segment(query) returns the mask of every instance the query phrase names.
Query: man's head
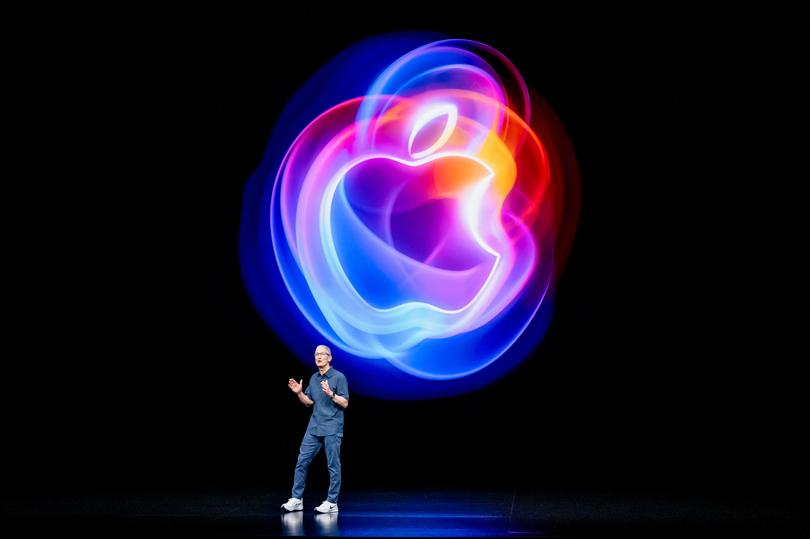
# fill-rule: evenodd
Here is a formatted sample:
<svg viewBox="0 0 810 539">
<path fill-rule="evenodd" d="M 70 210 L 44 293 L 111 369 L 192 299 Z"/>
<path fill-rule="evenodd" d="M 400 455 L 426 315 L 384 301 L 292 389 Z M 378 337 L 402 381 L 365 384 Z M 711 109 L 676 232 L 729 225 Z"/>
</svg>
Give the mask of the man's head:
<svg viewBox="0 0 810 539">
<path fill-rule="evenodd" d="M 314 356 L 316 365 L 320 370 L 327 366 L 331 362 L 332 358 L 331 351 L 329 347 L 325 345 L 317 345 Z"/>
</svg>

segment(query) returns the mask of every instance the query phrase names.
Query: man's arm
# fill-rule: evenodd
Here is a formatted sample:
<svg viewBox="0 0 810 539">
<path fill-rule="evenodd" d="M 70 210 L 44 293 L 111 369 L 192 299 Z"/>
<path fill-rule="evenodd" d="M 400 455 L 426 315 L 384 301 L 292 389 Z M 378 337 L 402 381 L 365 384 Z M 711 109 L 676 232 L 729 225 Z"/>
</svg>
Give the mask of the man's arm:
<svg viewBox="0 0 810 539">
<path fill-rule="evenodd" d="M 314 403 L 306 394 L 303 390 L 303 386 L 302 385 L 303 379 L 297 383 L 294 379 L 289 379 L 288 383 L 288 387 L 296 394 L 299 400 L 303 404 L 308 407 L 312 406 Z"/>
<path fill-rule="evenodd" d="M 305 393 L 304 391 L 300 391 L 297 395 L 299 399 L 305 406 L 309 407 L 313 405 L 314 403 Z"/>
<path fill-rule="evenodd" d="M 333 391 L 333 394 L 332 401 L 337 405 L 345 409 L 348 407 L 348 400 L 345 398 L 336 394 Z"/>
<path fill-rule="evenodd" d="M 348 407 L 348 399 L 344 397 L 339 395 L 332 389 L 330 387 L 327 381 L 321 381 L 321 386 L 324 393 L 331 399 L 333 403 L 345 409 Z"/>
</svg>

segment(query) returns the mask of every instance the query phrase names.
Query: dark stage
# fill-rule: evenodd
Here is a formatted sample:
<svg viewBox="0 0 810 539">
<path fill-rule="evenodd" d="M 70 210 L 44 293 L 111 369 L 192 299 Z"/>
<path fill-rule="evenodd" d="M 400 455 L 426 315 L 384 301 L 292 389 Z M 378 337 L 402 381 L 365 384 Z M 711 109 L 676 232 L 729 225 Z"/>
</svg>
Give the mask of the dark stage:
<svg viewBox="0 0 810 539">
<path fill-rule="evenodd" d="M 12 108 L 24 121 L 14 126 L 13 171 L 7 177 L 7 318 L 2 399 L 4 404 L 3 515 L 4 537 L 193 535 L 496 536 L 808 536 L 809 294 L 806 152 L 810 42 L 804 9 L 564 8 L 545 4 L 498 15 L 428 3 L 386 14 L 345 7 L 190 13 L 42 13 L 10 18 Z M 581 212 L 569 256 L 558 280 L 549 330 L 527 359 L 479 390 L 446 398 L 407 401 L 383 400 L 352 391 L 342 447 L 343 483 L 338 521 L 316 519 L 311 509 L 326 496 L 326 461 L 321 453 L 312 464 L 303 516 L 282 518 L 279 507 L 289 496 L 295 461 L 310 413 L 287 388 L 288 378 L 308 379 L 316 366 L 302 362 L 259 315 L 243 280 L 239 246 L 245 188 L 290 97 L 334 55 L 370 35 L 397 31 L 429 31 L 486 42 L 505 54 L 560 118 L 573 144 L 581 176 Z M 341 370 L 341 349 L 334 346 L 333 366 Z M 380 378 L 380 392 L 395 388 Z"/>
<path fill-rule="evenodd" d="M 310 509 L 289 513 L 276 509 L 288 492 L 246 491 L 227 491 L 203 493 L 117 494 L 39 498 L 15 501 L 7 506 L 8 525 L 14 536 L 25 537 L 65 535 L 135 537 L 155 535 L 188 536 L 302 536 L 395 537 L 431 536 L 438 537 L 635 537 L 658 536 L 743 537 L 805 536 L 810 530 L 810 521 L 802 504 L 775 500 L 768 496 L 753 498 L 645 492 L 632 494 L 611 492 L 559 490 L 535 491 L 354 491 L 343 496 L 344 509 L 336 514 L 316 514 Z"/>
</svg>

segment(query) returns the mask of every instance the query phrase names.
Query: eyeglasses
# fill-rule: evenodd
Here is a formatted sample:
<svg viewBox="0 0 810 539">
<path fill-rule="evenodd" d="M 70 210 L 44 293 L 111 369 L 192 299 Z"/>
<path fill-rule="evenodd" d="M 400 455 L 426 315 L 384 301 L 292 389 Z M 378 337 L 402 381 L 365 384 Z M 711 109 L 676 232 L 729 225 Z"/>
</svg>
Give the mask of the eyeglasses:
<svg viewBox="0 0 810 539">
<path fill-rule="evenodd" d="M 320 352 L 314 354 L 315 357 L 324 356 L 330 356 L 330 354 L 322 352 Z"/>
</svg>

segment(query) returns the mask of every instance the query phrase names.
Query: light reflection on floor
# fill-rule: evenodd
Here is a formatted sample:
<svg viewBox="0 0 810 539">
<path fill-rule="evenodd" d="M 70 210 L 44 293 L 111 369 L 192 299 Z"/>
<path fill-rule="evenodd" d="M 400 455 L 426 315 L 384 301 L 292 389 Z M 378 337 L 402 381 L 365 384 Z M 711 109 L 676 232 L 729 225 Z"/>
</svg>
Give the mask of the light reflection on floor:
<svg viewBox="0 0 810 539">
<path fill-rule="evenodd" d="M 810 536 L 810 518 L 799 500 L 773 501 L 769 498 L 728 498 L 721 496 L 689 496 L 647 492 L 629 493 L 581 491 L 463 491 L 425 492 L 403 491 L 351 491 L 341 495 L 338 514 L 320 514 L 313 512 L 323 493 L 312 493 L 304 502 L 305 511 L 286 513 L 279 507 L 288 497 L 287 491 L 118 494 L 47 496 L 4 501 L 4 525 L 15 536 L 33 537 L 62 535 L 137 537 L 161 535 L 176 537 L 223 536 L 254 537 L 258 536 L 447 537 L 521 537 L 710 536 L 760 537 L 780 535 Z"/>
</svg>

